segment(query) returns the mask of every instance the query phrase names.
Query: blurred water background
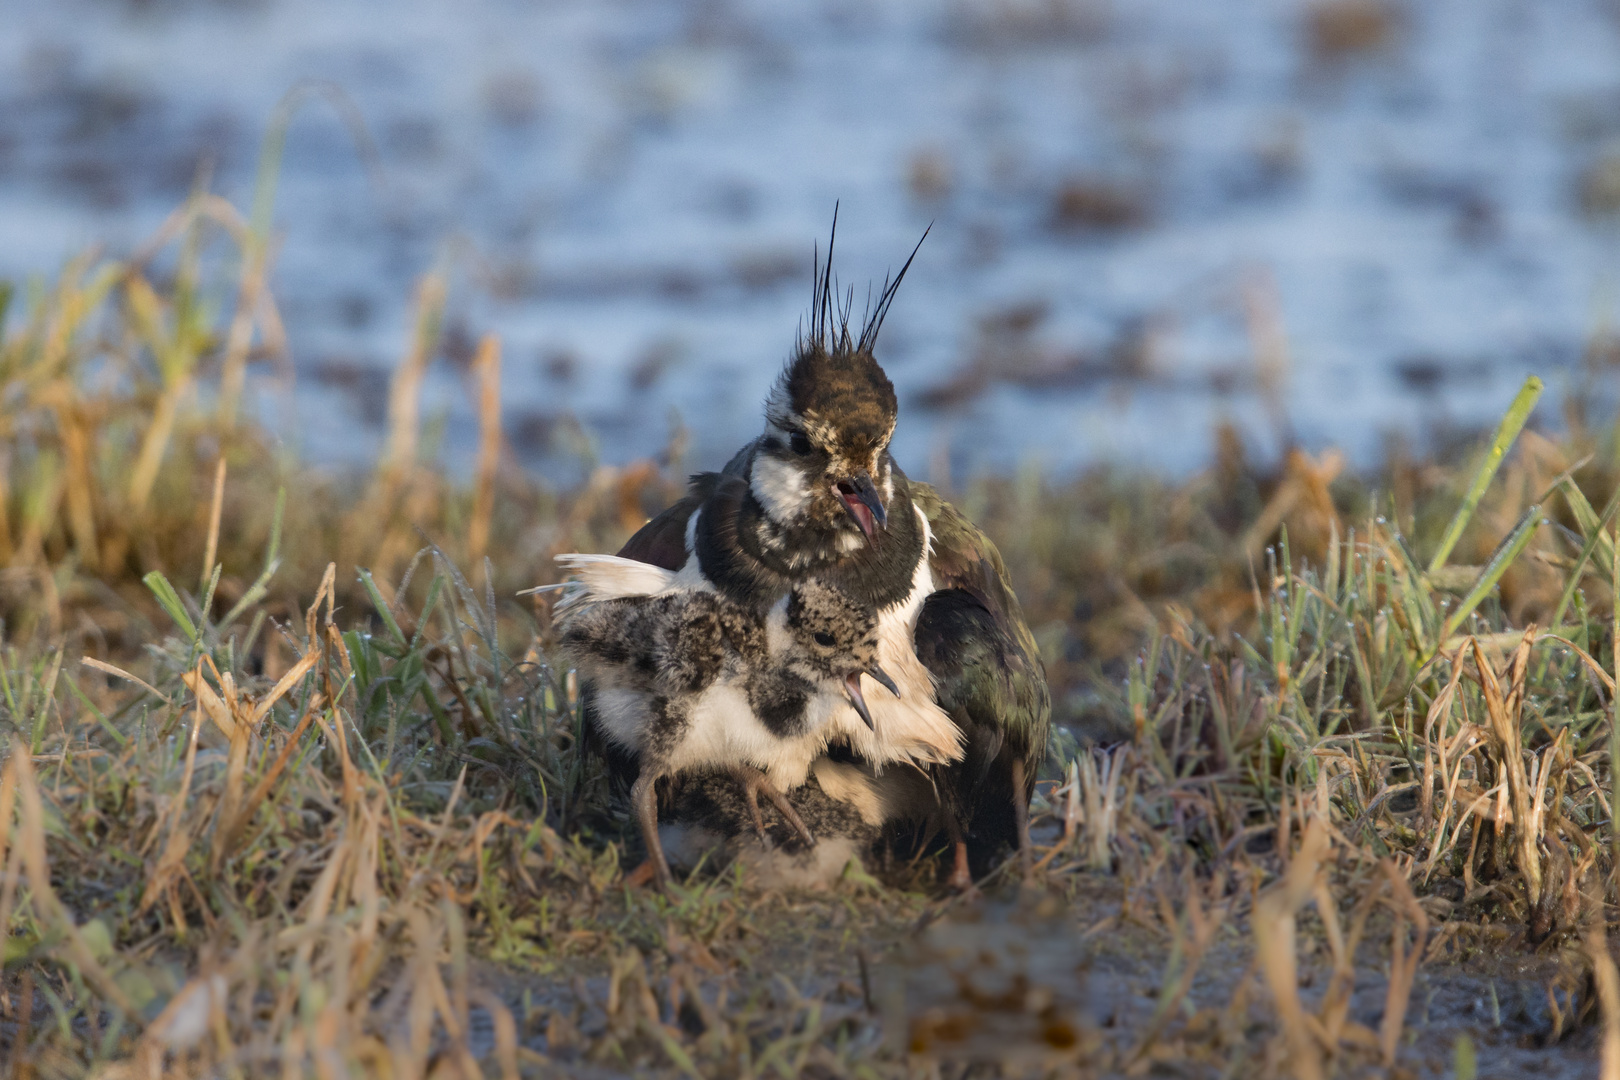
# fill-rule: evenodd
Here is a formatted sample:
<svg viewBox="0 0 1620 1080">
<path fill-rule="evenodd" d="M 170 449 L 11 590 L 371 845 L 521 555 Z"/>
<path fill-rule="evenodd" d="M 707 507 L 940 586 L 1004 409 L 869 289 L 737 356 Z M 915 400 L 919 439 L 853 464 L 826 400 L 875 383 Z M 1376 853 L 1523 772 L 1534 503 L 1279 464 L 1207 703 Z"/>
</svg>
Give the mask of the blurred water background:
<svg viewBox="0 0 1620 1080">
<path fill-rule="evenodd" d="M 1111 461 L 1181 471 L 1208 460 L 1215 426 L 1230 419 L 1262 456 L 1291 438 L 1374 462 L 1395 437 L 1416 445 L 1496 417 L 1528 370 L 1584 402 L 1608 393 L 1620 287 L 1620 7 L 1611 0 L 1055 0 L 576 2 L 497 0 L 11 0 L 0 41 L 0 277 L 47 276 L 91 244 L 114 256 L 135 252 L 198 180 L 245 208 L 269 118 L 292 86 L 320 80 L 288 128 L 277 193 L 274 287 L 288 334 L 287 355 L 254 366 L 254 407 L 294 450 L 320 462 L 372 461 L 381 438 L 388 376 L 407 346 L 414 280 L 438 266 L 453 282 L 442 349 L 427 390 L 448 459 L 465 462 L 477 440 L 465 370 L 479 334 L 497 332 L 505 345 L 503 399 L 509 444 L 525 465 L 568 479 L 583 449 L 611 462 L 654 453 L 684 428 L 689 464 L 713 466 L 759 428 L 759 405 L 809 302 L 811 258 L 841 200 L 837 274 L 863 304 L 869 282 L 900 266 L 926 225 L 934 225 L 887 324 L 880 353 L 902 396 L 899 458 L 918 475 Z"/>
</svg>

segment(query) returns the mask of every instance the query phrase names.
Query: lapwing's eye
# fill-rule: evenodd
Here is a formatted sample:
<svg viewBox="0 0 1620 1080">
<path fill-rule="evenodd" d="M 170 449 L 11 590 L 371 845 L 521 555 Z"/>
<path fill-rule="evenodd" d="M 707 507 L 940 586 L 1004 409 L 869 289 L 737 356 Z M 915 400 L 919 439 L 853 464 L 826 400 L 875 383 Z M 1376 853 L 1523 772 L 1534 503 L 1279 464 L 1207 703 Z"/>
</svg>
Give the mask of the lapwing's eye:
<svg viewBox="0 0 1620 1080">
<path fill-rule="evenodd" d="M 801 432 L 793 432 L 790 436 L 790 445 L 794 453 L 801 455 L 805 455 L 810 453 L 812 448 L 810 441 L 806 435 Z"/>
<path fill-rule="evenodd" d="M 823 647 L 832 647 L 836 641 L 831 633 L 823 631 L 817 632 L 813 635 L 817 644 Z"/>
</svg>

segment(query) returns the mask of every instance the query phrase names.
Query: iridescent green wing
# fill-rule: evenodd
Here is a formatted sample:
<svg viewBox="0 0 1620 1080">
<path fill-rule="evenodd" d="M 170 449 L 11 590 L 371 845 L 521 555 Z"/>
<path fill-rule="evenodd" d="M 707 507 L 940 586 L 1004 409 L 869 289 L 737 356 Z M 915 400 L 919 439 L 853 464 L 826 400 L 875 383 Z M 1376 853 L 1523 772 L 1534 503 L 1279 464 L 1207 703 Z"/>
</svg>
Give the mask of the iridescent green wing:
<svg viewBox="0 0 1620 1080">
<path fill-rule="evenodd" d="M 1038 648 L 1007 575 L 1004 562 L 992 541 L 926 484 L 911 483 L 911 496 L 930 522 L 934 544 L 930 562 L 936 590 L 925 602 L 914 636 L 917 654 L 937 680 L 937 701 L 957 722 L 967 737 L 967 758 L 960 768 L 961 798 L 976 800 L 984 795 L 984 787 L 1010 785 L 1009 770 L 1014 759 L 1022 761 L 1026 799 L 1046 750 L 1051 700 Z"/>
</svg>

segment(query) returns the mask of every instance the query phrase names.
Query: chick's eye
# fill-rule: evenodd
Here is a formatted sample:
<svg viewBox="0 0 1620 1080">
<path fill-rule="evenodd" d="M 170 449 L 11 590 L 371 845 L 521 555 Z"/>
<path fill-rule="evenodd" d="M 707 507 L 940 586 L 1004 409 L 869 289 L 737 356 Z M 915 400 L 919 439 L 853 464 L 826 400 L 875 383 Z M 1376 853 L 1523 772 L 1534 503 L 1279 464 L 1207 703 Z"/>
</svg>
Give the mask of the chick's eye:
<svg viewBox="0 0 1620 1080">
<path fill-rule="evenodd" d="M 832 634 L 824 631 L 816 632 L 813 636 L 817 644 L 823 647 L 830 647 L 834 645 L 834 638 Z"/>
<path fill-rule="evenodd" d="M 802 455 L 809 454 L 812 448 L 808 437 L 804 434 L 800 432 L 793 432 L 790 436 L 790 445 L 794 453 Z"/>
</svg>

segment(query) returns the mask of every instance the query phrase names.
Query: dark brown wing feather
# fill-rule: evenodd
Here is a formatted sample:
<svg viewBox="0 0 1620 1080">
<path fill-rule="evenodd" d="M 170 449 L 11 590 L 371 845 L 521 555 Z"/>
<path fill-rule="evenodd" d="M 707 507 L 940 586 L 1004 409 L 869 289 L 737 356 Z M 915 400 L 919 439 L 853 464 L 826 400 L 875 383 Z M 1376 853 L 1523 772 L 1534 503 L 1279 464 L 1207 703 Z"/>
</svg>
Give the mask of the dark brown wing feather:
<svg viewBox="0 0 1620 1080">
<path fill-rule="evenodd" d="M 692 515 L 710 496 L 721 480 L 720 473 L 706 472 L 692 475 L 687 494 L 643 525 L 616 553 L 621 557 L 655 565 L 671 571 L 679 571 L 687 560 L 686 537 L 687 525 Z"/>
</svg>

